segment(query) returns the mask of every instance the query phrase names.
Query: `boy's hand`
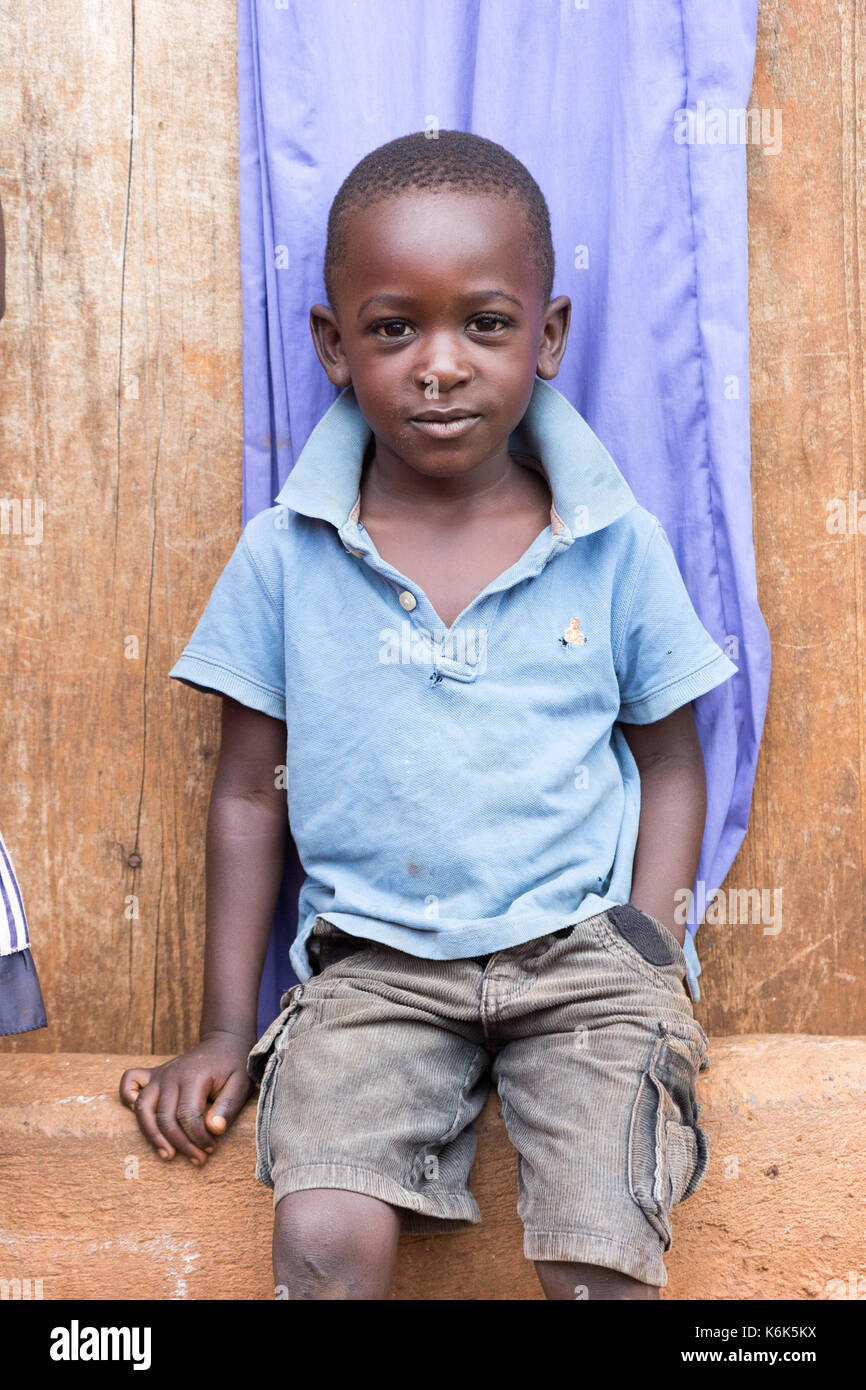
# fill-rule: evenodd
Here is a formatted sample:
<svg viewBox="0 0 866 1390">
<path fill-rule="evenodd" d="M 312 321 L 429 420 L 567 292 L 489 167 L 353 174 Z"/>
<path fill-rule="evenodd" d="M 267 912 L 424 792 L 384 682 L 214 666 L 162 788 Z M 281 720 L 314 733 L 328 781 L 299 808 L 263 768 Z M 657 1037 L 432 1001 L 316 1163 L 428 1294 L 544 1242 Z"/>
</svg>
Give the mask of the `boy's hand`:
<svg viewBox="0 0 866 1390">
<path fill-rule="evenodd" d="M 246 1071 L 247 1056 L 255 1040 L 246 1040 L 235 1033 L 218 1032 L 205 1036 L 194 1049 L 154 1068 L 130 1068 L 123 1073 L 119 1088 L 121 1101 L 135 1111 L 140 1130 L 163 1159 L 172 1159 L 178 1149 L 196 1166 L 202 1166 L 215 1145 L 215 1137 L 222 1135 L 236 1118 L 251 1092 L 253 1084 Z"/>
</svg>

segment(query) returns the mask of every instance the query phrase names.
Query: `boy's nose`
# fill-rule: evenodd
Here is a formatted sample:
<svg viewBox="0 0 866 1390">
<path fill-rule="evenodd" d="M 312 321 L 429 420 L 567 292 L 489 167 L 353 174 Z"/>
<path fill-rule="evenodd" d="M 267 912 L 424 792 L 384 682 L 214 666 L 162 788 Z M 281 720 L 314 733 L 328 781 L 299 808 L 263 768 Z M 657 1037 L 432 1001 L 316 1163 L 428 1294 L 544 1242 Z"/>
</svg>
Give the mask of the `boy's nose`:
<svg viewBox="0 0 866 1390">
<path fill-rule="evenodd" d="M 414 366 L 413 376 L 416 384 L 430 397 L 427 388 L 433 386 L 440 392 L 446 391 L 455 385 L 472 380 L 474 372 L 466 356 L 465 344 L 440 337 L 427 344 L 427 349 L 420 355 Z"/>
</svg>

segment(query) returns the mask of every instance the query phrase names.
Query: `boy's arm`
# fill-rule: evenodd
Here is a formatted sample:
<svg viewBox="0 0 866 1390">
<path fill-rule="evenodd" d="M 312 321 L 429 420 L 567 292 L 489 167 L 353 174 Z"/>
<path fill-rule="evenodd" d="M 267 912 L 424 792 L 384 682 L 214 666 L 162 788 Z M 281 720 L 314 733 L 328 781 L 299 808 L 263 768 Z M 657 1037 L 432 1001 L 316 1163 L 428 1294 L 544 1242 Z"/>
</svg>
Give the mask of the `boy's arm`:
<svg viewBox="0 0 866 1390">
<path fill-rule="evenodd" d="M 630 902 L 668 927 L 682 946 L 687 926 L 674 922 L 675 893 L 694 886 L 703 837 L 707 807 L 705 767 L 690 703 L 652 724 L 620 724 L 638 767 L 641 784 L 641 805 L 638 838 L 634 861 Z"/>
<path fill-rule="evenodd" d="M 162 1157 L 171 1159 L 178 1149 L 199 1166 L 214 1147 L 214 1136 L 222 1134 L 241 1110 L 253 1087 L 246 1070 L 246 1058 L 257 1036 L 257 997 L 271 924 L 282 876 L 288 831 L 286 790 L 275 786 L 277 768 L 285 763 L 286 724 L 223 696 L 220 756 L 211 792 L 206 841 L 206 931 L 204 994 L 198 1046 L 157 1068 L 131 1068 L 122 1074 L 120 1098 L 134 1110 L 141 1130 Z"/>
<path fill-rule="evenodd" d="M 199 1036 L 202 1040 L 216 1033 L 231 1033 L 241 1038 L 250 1050 L 257 1038 L 257 998 L 268 940 L 282 877 L 288 832 L 287 790 L 275 787 L 277 768 L 286 763 L 286 724 L 223 696 L 220 758 L 212 787 L 206 837 L 206 934 L 203 1002 Z"/>
</svg>

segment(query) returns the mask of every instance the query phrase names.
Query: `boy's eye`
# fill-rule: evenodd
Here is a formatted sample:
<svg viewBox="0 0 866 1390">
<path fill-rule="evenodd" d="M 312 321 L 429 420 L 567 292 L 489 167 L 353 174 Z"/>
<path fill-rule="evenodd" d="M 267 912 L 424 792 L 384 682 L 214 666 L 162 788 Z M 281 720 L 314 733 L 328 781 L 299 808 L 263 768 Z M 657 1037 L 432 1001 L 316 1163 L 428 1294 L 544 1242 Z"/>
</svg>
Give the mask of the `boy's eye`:
<svg viewBox="0 0 866 1390">
<path fill-rule="evenodd" d="M 411 326 L 406 320 L 393 319 L 376 321 L 371 326 L 371 330 L 375 335 L 394 341 L 406 336 L 411 332 Z"/>
<path fill-rule="evenodd" d="M 470 322 L 478 326 L 478 331 L 485 333 L 493 333 L 500 332 L 509 326 L 511 321 L 507 316 L 493 313 L 483 313 L 475 316 Z"/>
</svg>

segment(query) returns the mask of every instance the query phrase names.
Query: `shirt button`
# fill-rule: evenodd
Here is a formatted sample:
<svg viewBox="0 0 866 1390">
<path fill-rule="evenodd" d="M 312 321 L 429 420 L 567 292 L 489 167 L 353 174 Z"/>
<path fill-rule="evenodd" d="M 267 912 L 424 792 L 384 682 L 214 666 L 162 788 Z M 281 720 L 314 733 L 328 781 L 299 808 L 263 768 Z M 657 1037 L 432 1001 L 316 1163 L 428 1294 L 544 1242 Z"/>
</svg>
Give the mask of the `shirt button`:
<svg viewBox="0 0 866 1390">
<path fill-rule="evenodd" d="M 409 591 L 404 590 L 399 595 L 399 601 L 402 607 L 407 611 L 412 611 L 417 605 L 417 601 L 414 595 Z"/>
</svg>

